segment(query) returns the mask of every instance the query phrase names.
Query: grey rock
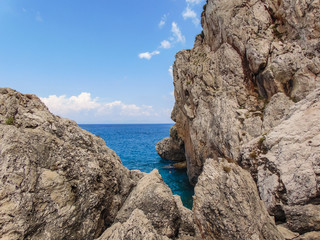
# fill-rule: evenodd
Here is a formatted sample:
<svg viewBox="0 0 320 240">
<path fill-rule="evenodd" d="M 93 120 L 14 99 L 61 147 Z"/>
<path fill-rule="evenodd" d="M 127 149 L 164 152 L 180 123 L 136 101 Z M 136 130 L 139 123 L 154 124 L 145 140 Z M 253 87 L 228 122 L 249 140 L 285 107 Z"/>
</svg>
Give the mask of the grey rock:
<svg viewBox="0 0 320 240">
<path fill-rule="evenodd" d="M 277 228 L 282 235 L 283 235 L 286 240 L 292 240 L 297 238 L 300 234 L 295 232 L 293 232 L 288 229 L 286 224 L 280 224 L 282 225 L 277 225 Z"/>
<path fill-rule="evenodd" d="M 320 239 L 320 232 L 310 232 L 305 234 L 304 234 L 300 236 L 297 238 L 295 239 L 298 240 L 316 240 Z"/>
<path fill-rule="evenodd" d="M 224 159 L 215 160 L 213 159 L 207 159 L 195 189 L 194 205 L 193 208 L 195 221 L 199 228 L 203 239 L 285 239 L 276 227 L 274 221 L 269 215 L 264 204 L 260 199 L 254 182 L 250 174 L 234 163 L 230 163 Z"/>
<path fill-rule="evenodd" d="M 101 237 L 96 240 L 116 240 L 114 239 L 121 240 L 170 240 L 167 237 L 159 235 L 145 215 L 140 209 L 135 209 L 132 213 L 127 221 L 123 223 L 116 223 L 106 230 Z"/>
<path fill-rule="evenodd" d="M 196 234 L 191 211 L 183 207 L 179 197 L 173 196 L 169 187 L 165 184 L 156 170 L 148 174 L 136 170 L 130 171 L 122 165 L 120 158 L 112 150 L 107 147 L 102 139 L 78 127 L 75 122 L 58 117 L 50 113 L 45 105 L 35 95 L 24 95 L 8 88 L 0 88 L 0 227 L 0 233 L 1 239 L 55 239 L 94 239 L 103 234 L 100 239 L 167 239 L 171 238 L 194 239 Z"/>
<path fill-rule="evenodd" d="M 191 222 L 188 210 L 181 206 L 179 201 L 172 195 L 171 191 L 167 185 L 165 185 L 157 170 L 153 170 L 152 172 L 146 175 L 138 182 L 137 186 L 133 189 L 118 213 L 115 220 L 117 222 L 123 223 L 128 220 L 130 216 L 135 209 L 140 209 L 150 221 L 156 231 L 161 235 L 166 236 L 171 238 L 178 237 L 178 235 L 195 235 L 195 231 L 193 222 Z"/>
<path fill-rule="evenodd" d="M 316 89 L 303 100 L 293 105 L 290 109 L 286 110 L 287 113 L 277 126 L 273 128 L 269 133 L 254 140 L 246 145 L 243 149 L 243 154 L 240 162 L 243 167 L 249 168 L 257 183 L 262 200 L 265 202 L 269 212 L 279 220 L 285 220 L 285 214 L 283 211 L 283 206 L 301 205 L 313 202 L 319 204 L 319 185 L 320 181 L 319 176 L 320 171 L 319 167 L 320 153 L 320 126 L 319 122 L 320 110 L 320 89 Z"/>
<path fill-rule="evenodd" d="M 0 191 L 0 236 L 5 239 L 65 239 L 92 239 L 100 235 L 105 229 L 111 225 L 118 211 L 141 175 L 137 172 L 131 172 L 121 164 L 120 158 L 112 150 L 107 147 L 102 139 L 78 127 L 75 122 L 52 115 L 41 101 L 35 95 L 24 95 L 10 89 L 2 88 L 0 96 L 0 174 L 1 178 Z M 8 125 L 4 122 L 9 117 L 15 118 L 13 125 Z"/>
<path fill-rule="evenodd" d="M 175 124 L 170 130 L 170 137 L 164 139 L 160 141 L 156 144 L 156 150 L 160 157 L 161 157 L 168 160 L 175 161 L 184 161 L 187 159 L 185 158 L 184 145 L 183 141 L 178 135 L 177 130 Z"/>
<path fill-rule="evenodd" d="M 299 206 L 300 205 L 294 206 L 285 206 L 284 209 L 286 214 L 287 224 L 289 228 L 293 231 L 301 233 L 304 233 L 314 231 L 320 231 L 320 205 L 316 205 L 308 204 L 309 205 Z"/>
</svg>

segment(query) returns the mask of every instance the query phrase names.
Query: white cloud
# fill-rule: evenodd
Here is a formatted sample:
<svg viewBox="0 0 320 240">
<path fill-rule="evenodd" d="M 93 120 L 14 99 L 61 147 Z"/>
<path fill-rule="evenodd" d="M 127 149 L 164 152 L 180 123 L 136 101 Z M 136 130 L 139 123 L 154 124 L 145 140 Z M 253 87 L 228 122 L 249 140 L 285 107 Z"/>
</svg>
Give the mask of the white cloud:
<svg viewBox="0 0 320 240">
<path fill-rule="evenodd" d="M 161 19 L 158 25 L 159 28 L 162 28 L 166 23 L 167 19 L 167 15 L 165 14 L 164 14 Z"/>
<path fill-rule="evenodd" d="M 160 54 L 160 51 L 154 50 L 156 51 L 150 52 L 152 53 L 148 52 L 141 53 L 137 56 L 141 59 L 145 59 L 149 60 L 153 57 L 152 56 Z"/>
<path fill-rule="evenodd" d="M 158 114 L 154 110 L 152 106 L 147 105 L 143 105 L 139 106 L 135 104 L 126 104 L 119 100 L 111 102 L 99 102 L 97 98 L 92 98 L 90 93 L 84 92 L 76 96 L 66 97 L 66 95 L 59 96 L 53 95 L 41 99 L 46 105 L 52 113 L 75 120 L 78 122 L 86 122 L 97 123 L 102 121 L 107 122 L 114 121 L 112 122 L 133 121 L 138 120 L 142 121 L 146 119 L 158 116 Z"/>
<path fill-rule="evenodd" d="M 197 17 L 195 12 L 190 8 L 189 7 L 188 5 L 187 7 L 183 13 L 183 15 L 182 13 L 184 19 L 191 18 L 195 18 Z"/>
<path fill-rule="evenodd" d="M 176 41 L 178 42 L 185 43 L 185 36 L 182 35 L 181 31 L 178 26 L 177 23 L 173 22 L 172 21 L 172 26 L 171 31 L 174 35 L 176 37 Z"/>
<path fill-rule="evenodd" d="M 186 0 L 187 3 L 192 4 L 199 4 L 204 0 Z"/>
<path fill-rule="evenodd" d="M 68 98 L 64 95 L 61 96 L 51 95 L 47 98 L 41 98 L 41 99 L 48 107 L 52 112 L 59 115 L 63 115 L 70 112 L 74 112 L 86 110 L 91 110 L 96 108 L 99 107 L 99 103 L 97 103 L 97 99 L 93 99 L 91 98 L 91 94 L 86 92 L 84 92 L 79 95 Z"/>
<path fill-rule="evenodd" d="M 201 21 L 197 18 L 197 14 L 188 6 L 187 6 L 183 13 L 182 14 L 182 15 L 185 20 L 189 18 L 192 19 L 193 23 L 197 26 L 200 22 Z"/>
<path fill-rule="evenodd" d="M 171 43 L 169 41 L 165 40 L 164 39 L 161 43 L 161 48 L 167 49 L 171 48 Z"/>
</svg>

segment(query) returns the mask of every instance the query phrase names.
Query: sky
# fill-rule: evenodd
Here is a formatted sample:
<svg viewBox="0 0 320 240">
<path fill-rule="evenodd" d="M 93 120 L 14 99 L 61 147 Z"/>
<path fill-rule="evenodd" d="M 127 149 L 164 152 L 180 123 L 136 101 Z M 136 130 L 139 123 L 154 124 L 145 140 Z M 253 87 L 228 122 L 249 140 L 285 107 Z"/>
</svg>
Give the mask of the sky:
<svg viewBox="0 0 320 240">
<path fill-rule="evenodd" d="M 0 87 L 9 87 L 25 94 L 36 94 L 48 107 L 51 112 L 60 116 L 72 119 L 79 123 L 171 123 L 170 115 L 174 104 L 172 70 L 175 54 L 182 49 L 189 49 L 193 47 L 195 36 L 202 31 L 200 17 L 205 0 L 124 0 L 120 1 L 102 0 L 0 0 Z"/>
</svg>

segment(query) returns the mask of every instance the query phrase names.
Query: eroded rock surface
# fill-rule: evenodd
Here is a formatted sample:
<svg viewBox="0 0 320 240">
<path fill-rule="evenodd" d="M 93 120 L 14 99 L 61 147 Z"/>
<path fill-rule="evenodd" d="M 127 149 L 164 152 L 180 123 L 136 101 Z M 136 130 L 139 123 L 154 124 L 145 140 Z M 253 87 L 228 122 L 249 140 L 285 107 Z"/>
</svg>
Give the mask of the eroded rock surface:
<svg viewBox="0 0 320 240">
<path fill-rule="evenodd" d="M 178 135 L 175 124 L 170 130 L 170 137 L 168 137 L 160 141 L 156 144 L 156 151 L 158 152 L 159 156 L 165 159 L 173 161 L 183 161 L 187 160 L 185 158 L 184 145 L 182 140 Z"/>
<path fill-rule="evenodd" d="M 102 239 L 161 239 L 176 238 L 182 236 L 195 235 L 192 219 L 188 214 L 192 214 L 182 206 L 177 206 L 178 202 L 157 172 L 146 174 L 139 171 L 130 171 L 122 165 L 120 158 L 112 150 L 107 147 L 102 139 L 78 127 L 75 122 L 58 117 L 50 113 L 45 105 L 34 95 L 24 95 L 8 88 L 0 88 L 0 238 L 13 240 L 20 239 L 46 239 L 50 240 L 69 239 L 85 240 L 97 238 L 104 232 Z M 122 220 L 122 224 L 114 222 Z"/>
<path fill-rule="evenodd" d="M 195 221 L 199 228 L 203 239 L 222 239 L 220 240 L 231 239 L 284 239 L 276 227 L 273 219 L 270 217 L 264 204 L 260 199 L 254 182 L 250 174 L 234 163 L 230 163 L 224 159 L 215 160 L 207 158 L 203 171 L 195 188 L 195 196 L 193 209 Z"/>
<path fill-rule="evenodd" d="M 175 101 L 172 118 L 176 123 L 177 132 L 184 144 L 189 179 L 192 184 L 196 184 L 202 171 L 205 160 L 209 158 L 225 158 L 236 162 L 251 173 L 261 198 L 266 205 L 268 212 L 279 222 L 287 222 L 286 217 L 289 213 L 286 207 L 296 207 L 311 204 L 317 209 L 319 203 L 319 189 L 320 113 L 319 109 L 320 73 L 320 1 L 296 1 L 290 0 L 276 1 L 207 0 L 202 16 L 203 32 L 196 37 L 193 49 L 180 51 L 173 66 Z M 316 209 L 311 218 L 315 218 L 320 213 Z M 291 227 L 291 231 L 300 232 L 299 228 Z M 306 231 L 314 231 L 313 227 Z"/>
</svg>

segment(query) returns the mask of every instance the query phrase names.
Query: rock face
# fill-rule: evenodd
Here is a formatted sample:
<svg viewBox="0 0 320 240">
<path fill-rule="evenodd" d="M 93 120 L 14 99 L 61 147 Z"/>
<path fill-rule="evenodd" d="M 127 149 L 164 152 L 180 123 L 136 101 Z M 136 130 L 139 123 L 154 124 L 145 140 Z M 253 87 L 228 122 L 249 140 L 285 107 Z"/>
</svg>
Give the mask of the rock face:
<svg viewBox="0 0 320 240">
<path fill-rule="evenodd" d="M 164 139 L 160 141 L 156 144 L 156 149 L 160 157 L 164 159 L 170 160 L 173 161 L 183 161 L 187 160 L 185 158 L 184 145 L 182 140 L 178 135 L 175 124 L 170 130 L 170 137 Z"/>
<path fill-rule="evenodd" d="M 261 1 L 217 0 L 208 0 L 202 15 L 203 33 L 197 36 L 193 49 L 180 51 L 177 55 L 173 69 L 176 103 L 172 113 L 172 117 L 176 124 L 179 137 L 183 138 L 188 166 L 188 173 L 190 181 L 195 185 L 206 158 L 219 156 L 236 159 L 241 155 L 242 146 L 277 125 L 285 112 L 294 102 L 304 99 L 311 91 L 320 86 L 320 44 L 319 40 L 320 34 L 320 10 L 319 1 L 308 1 L 298 2 L 289 0 L 277 1 Z M 270 112 L 265 112 L 269 101 L 273 103 L 273 108 L 269 107 Z M 279 94 L 277 98 L 272 96 Z"/>
<path fill-rule="evenodd" d="M 0 239 L 93 239 L 99 237 L 105 230 L 110 229 L 102 236 L 124 236 L 124 239 L 136 239 L 137 234 L 145 233 L 144 239 L 149 236 L 153 239 L 161 239 L 176 238 L 181 235 L 194 235 L 195 231 L 191 217 L 185 217 L 188 210 L 178 204 L 171 192 L 156 172 L 145 174 L 138 171 L 130 171 L 122 165 L 119 157 L 112 150 L 107 147 L 102 139 L 79 128 L 75 122 L 58 117 L 50 113 L 44 104 L 34 95 L 24 95 L 8 88 L 0 88 L 0 227 Z M 133 224 L 137 229 L 132 231 L 128 227 Z M 140 197 L 140 202 L 134 201 L 133 197 Z M 144 224 L 139 228 L 138 223 Z M 120 233 L 121 228 L 124 232 Z"/>
<path fill-rule="evenodd" d="M 217 240 L 238 239 L 264 239 L 268 240 L 275 239 L 284 239 L 275 225 L 274 221 L 269 215 L 264 204 L 260 199 L 254 182 L 250 174 L 234 163 L 230 163 L 224 159 L 219 159 L 219 161 L 212 159 L 207 159 L 203 171 L 195 188 L 195 196 L 193 209 L 195 220 L 201 232 L 202 239 L 213 239 Z"/>
<path fill-rule="evenodd" d="M 204 162 L 209 158 L 217 159 L 223 158 L 236 162 L 243 168 L 248 170 L 256 183 L 260 197 L 266 205 L 268 212 L 279 222 L 286 223 L 293 232 L 319 231 L 312 224 L 300 225 L 295 223 L 307 219 L 314 221 L 319 217 L 320 191 L 319 179 L 320 173 L 320 111 L 319 107 L 320 89 L 320 0 L 311 1 L 273 0 L 258 1 L 222 0 L 207 0 L 202 16 L 203 32 L 195 38 L 194 49 L 178 52 L 173 68 L 175 103 L 171 118 L 176 122 L 177 136 L 183 140 L 189 179 L 192 184 L 196 184 L 204 166 Z M 308 216 L 296 214 L 299 208 L 306 205 L 315 211 L 308 211 Z M 207 196 L 196 196 L 196 198 L 209 198 L 214 201 L 210 196 L 213 192 L 207 191 Z M 208 217 L 210 224 L 214 221 L 210 212 Z M 217 189 L 223 194 L 228 194 L 227 190 Z"/>
<path fill-rule="evenodd" d="M 256 180 L 262 200 L 265 202 L 269 212 L 276 216 L 279 220 L 283 220 L 291 214 L 289 208 L 284 212 L 283 206 L 298 206 L 306 204 L 319 204 L 320 186 L 320 121 L 320 88 L 310 94 L 304 99 L 292 106 L 288 111 L 281 123 L 265 135 L 253 140 L 245 146 L 240 163 L 244 167 L 249 169 Z M 320 217 L 320 209 L 311 212 L 316 216 Z M 293 230 L 300 232 L 300 228 L 293 228 Z M 300 220 L 303 221 L 302 215 Z"/>
</svg>

